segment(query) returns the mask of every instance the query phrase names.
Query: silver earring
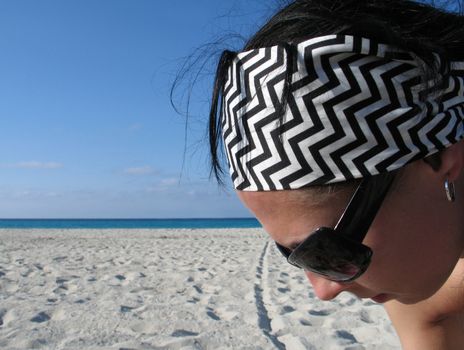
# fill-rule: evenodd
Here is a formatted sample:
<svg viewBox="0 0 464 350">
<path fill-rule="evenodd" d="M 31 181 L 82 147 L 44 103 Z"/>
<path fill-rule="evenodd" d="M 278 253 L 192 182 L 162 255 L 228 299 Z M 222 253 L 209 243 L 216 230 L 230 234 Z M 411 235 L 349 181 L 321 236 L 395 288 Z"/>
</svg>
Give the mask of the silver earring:
<svg viewBox="0 0 464 350">
<path fill-rule="evenodd" d="M 445 190 L 447 198 L 449 202 L 454 202 L 455 200 L 455 190 L 454 183 L 449 181 L 447 178 L 445 181 Z"/>
</svg>

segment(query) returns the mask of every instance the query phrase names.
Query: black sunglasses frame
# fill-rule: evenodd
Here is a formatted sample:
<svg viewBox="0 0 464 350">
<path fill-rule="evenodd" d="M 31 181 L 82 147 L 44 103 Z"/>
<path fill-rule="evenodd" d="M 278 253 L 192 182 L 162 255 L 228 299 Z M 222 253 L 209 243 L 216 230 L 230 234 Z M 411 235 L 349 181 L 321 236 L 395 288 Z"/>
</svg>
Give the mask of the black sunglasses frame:
<svg viewBox="0 0 464 350">
<path fill-rule="evenodd" d="M 276 243 L 277 247 L 291 265 L 313 272 L 325 277 L 330 280 L 340 282 L 352 282 L 366 271 L 370 263 L 373 252 L 370 248 L 362 243 L 388 192 L 395 178 L 396 172 L 389 172 L 364 178 L 359 185 L 350 200 L 338 222 L 334 228 L 321 227 L 311 234 L 293 250 Z"/>
</svg>

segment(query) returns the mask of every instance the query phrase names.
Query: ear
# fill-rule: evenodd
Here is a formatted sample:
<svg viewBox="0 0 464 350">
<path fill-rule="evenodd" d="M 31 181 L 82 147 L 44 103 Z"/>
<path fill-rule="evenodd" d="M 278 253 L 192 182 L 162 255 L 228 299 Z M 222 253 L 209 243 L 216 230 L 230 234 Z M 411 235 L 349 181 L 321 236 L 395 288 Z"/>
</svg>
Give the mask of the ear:
<svg viewBox="0 0 464 350">
<path fill-rule="evenodd" d="M 444 149 L 440 154 L 441 164 L 436 170 L 444 179 L 447 178 L 451 181 L 455 181 L 464 171 L 464 139 Z"/>
</svg>

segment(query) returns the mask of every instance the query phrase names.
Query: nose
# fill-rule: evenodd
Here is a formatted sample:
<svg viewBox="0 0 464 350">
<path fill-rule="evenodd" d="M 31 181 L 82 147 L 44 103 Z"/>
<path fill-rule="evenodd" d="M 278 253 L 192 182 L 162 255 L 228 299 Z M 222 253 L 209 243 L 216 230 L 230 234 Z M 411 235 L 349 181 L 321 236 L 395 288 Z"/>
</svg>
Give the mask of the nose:
<svg viewBox="0 0 464 350">
<path fill-rule="evenodd" d="M 309 271 L 304 271 L 307 277 L 314 290 L 317 297 L 322 300 L 331 300 L 335 298 L 339 294 L 345 290 L 349 289 L 349 284 L 331 281 L 319 275 Z"/>
</svg>

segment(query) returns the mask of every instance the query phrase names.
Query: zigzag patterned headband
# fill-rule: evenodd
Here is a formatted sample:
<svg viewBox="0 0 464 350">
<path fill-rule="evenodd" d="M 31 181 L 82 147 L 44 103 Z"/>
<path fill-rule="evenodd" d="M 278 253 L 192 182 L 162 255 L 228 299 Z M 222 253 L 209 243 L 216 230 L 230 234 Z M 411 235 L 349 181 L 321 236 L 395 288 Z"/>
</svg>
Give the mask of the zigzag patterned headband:
<svg viewBox="0 0 464 350">
<path fill-rule="evenodd" d="M 293 47 L 293 56 L 289 47 L 275 46 L 238 53 L 231 63 L 223 90 L 221 118 L 224 144 L 234 187 L 238 190 L 259 191 L 294 189 L 364 177 L 397 169 L 415 160 L 423 158 L 464 138 L 464 62 L 453 62 L 449 76 L 442 89 L 425 100 L 420 98 L 424 91 L 420 66 L 414 54 L 364 38 L 341 35 L 329 35 L 304 41 Z M 290 76 L 290 84 L 284 84 Z"/>
</svg>

